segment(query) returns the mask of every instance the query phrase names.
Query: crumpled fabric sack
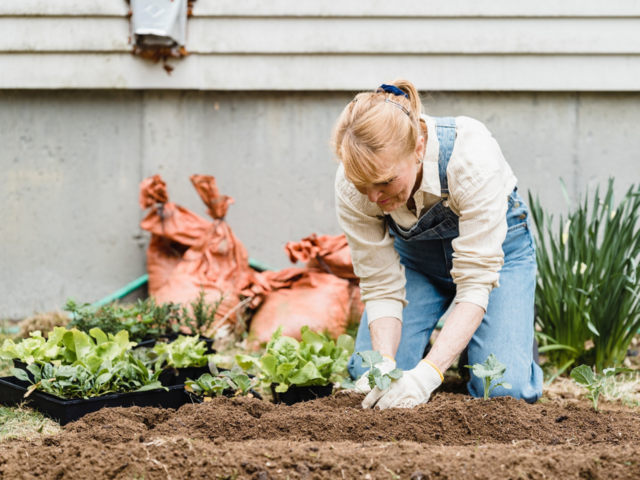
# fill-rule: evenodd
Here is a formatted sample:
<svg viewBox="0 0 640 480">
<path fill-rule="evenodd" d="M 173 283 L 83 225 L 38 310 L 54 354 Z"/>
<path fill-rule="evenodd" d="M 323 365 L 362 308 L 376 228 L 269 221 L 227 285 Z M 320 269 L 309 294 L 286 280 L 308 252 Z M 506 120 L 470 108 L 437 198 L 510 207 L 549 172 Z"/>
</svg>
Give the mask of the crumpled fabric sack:
<svg viewBox="0 0 640 480">
<path fill-rule="evenodd" d="M 139 200 L 141 210 L 151 209 L 139 225 L 152 234 L 147 253 L 148 286 L 150 295 L 154 295 L 167 281 L 187 250 L 196 244 L 210 226 L 210 222 L 192 212 L 169 201 L 166 184 L 158 174 L 141 181 Z"/>
<path fill-rule="evenodd" d="M 351 285 L 351 311 L 349 318 L 354 321 L 359 321 L 363 314 L 365 307 L 361 299 L 359 283 L 359 278 L 355 275 L 349 246 L 345 234 L 333 236 L 327 235 L 319 236 L 314 233 L 298 242 L 290 242 L 284 247 L 292 263 L 305 262 L 307 267 L 313 269 L 319 269 L 350 281 Z"/>
<path fill-rule="evenodd" d="M 224 219 L 228 208 L 233 202 L 232 198 L 220 194 L 213 176 L 194 175 L 190 178 L 214 221 L 208 221 L 188 210 L 169 202 L 165 184 L 158 174 L 144 180 L 140 186 L 140 204 L 143 209 L 152 208 L 140 224 L 142 228 L 153 234 L 147 253 L 149 280 L 149 294 L 159 302 L 188 303 L 197 300 L 200 290 L 204 289 L 208 303 L 216 303 L 223 297 L 216 315 L 220 320 L 226 317 L 231 324 L 235 315 L 228 315 L 238 308 L 241 302 L 240 292 L 249 289 L 253 278 L 253 273 L 248 264 L 248 254 L 243 244 L 237 239 Z M 206 335 L 213 332 L 201 332 Z"/>
<path fill-rule="evenodd" d="M 300 242 L 290 242 L 284 247 L 292 263 L 296 263 L 298 261 L 306 263 L 307 267 L 313 269 L 318 269 L 334 275 L 338 277 L 350 280 L 359 280 L 354 271 L 349 246 L 345 235 L 329 236 L 330 235 L 318 236 L 315 233 L 310 236 L 301 240 Z"/>
<path fill-rule="evenodd" d="M 350 285 L 348 281 L 316 269 L 297 268 L 293 267 L 276 272 L 263 272 L 256 275 L 256 281 L 252 287 L 253 294 L 265 296 L 262 304 L 251 320 L 250 338 L 255 341 L 255 346 L 269 341 L 272 335 L 279 326 L 283 326 L 282 334 L 301 340 L 300 329 L 305 325 L 314 331 L 328 332 L 334 338 L 345 332 L 351 308 L 352 295 Z"/>
</svg>

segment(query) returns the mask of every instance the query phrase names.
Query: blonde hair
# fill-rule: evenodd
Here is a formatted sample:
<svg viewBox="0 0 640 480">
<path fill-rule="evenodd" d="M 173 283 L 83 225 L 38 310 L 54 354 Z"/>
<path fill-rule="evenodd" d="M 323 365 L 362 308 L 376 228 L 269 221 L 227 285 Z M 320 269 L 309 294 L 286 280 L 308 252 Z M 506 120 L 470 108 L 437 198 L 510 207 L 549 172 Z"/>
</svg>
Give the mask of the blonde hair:
<svg viewBox="0 0 640 480">
<path fill-rule="evenodd" d="M 334 127 L 332 138 L 332 147 L 337 158 L 344 165 L 346 177 L 355 185 L 359 186 L 387 181 L 394 167 L 382 164 L 376 156 L 385 149 L 393 148 L 399 157 L 404 157 L 414 152 L 419 136 L 424 134 L 426 127 L 420 116 L 423 110 L 419 95 L 414 85 L 409 80 L 397 79 L 389 84 L 401 89 L 408 97 L 387 93 L 380 88 L 373 92 L 364 92 L 357 95 L 343 110 Z"/>
</svg>

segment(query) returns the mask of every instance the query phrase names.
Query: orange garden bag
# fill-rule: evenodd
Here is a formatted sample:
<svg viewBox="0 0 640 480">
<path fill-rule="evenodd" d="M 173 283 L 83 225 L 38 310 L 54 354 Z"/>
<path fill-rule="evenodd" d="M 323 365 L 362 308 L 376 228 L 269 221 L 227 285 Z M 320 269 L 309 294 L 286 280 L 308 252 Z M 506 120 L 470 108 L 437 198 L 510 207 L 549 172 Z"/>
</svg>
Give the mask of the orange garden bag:
<svg viewBox="0 0 640 480">
<path fill-rule="evenodd" d="M 189 303 L 196 300 L 201 289 L 205 290 L 207 303 L 215 303 L 223 298 L 216 315 L 220 320 L 212 330 L 216 329 L 227 321 L 232 322 L 235 317 L 230 314 L 241 305 L 240 293 L 252 284 L 253 273 L 248 264 L 248 253 L 224 219 L 229 206 L 234 200 L 219 193 L 214 177 L 205 175 L 192 175 L 190 179 L 205 204 L 213 221 L 206 220 L 191 212 L 168 201 L 166 186 L 158 174 L 144 180 L 140 187 L 140 204 L 143 209 L 152 208 L 141 223 L 141 227 L 152 234 L 147 256 L 149 279 L 149 294 L 159 302 Z"/>
<path fill-rule="evenodd" d="M 282 334 L 301 340 L 300 328 L 305 325 L 314 331 L 327 332 L 335 339 L 345 331 L 349 317 L 351 298 L 350 283 L 345 280 L 319 270 L 299 268 L 289 268 L 276 272 L 264 272 L 257 275 L 265 288 L 270 289 L 266 294 L 260 307 L 251 320 L 250 335 L 258 343 L 267 343 L 279 325 L 283 326 Z"/>
</svg>

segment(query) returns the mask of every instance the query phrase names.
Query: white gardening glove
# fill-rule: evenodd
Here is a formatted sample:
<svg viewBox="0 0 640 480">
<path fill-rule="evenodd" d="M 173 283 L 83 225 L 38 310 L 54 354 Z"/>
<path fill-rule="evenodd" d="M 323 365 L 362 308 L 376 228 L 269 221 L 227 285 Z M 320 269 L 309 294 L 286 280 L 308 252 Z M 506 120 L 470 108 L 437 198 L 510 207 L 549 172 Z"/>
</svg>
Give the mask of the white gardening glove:
<svg viewBox="0 0 640 480">
<path fill-rule="evenodd" d="M 411 370 L 403 372 L 402 378 L 391 382 L 391 385 L 385 390 L 380 390 L 377 386 L 368 394 L 362 404 L 362 408 L 372 408 L 376 406 L 381 409 L 394 408 L 412 408 L 420 404 L 427 403 L 432 392 L 441 385 L 443 378 L 439 370 L 432 363 L 423 360 L 419 362 L 417 367 Z"/>
<path fill-rule="evenodd" d="M 376 367 L 381 371 L 381 375 L 385 375 L 396 368 L 396 364 L 395 360 L 390 357 L 383 355 L 383 362 L 373 366 Z M 362 393 L 367 394 L 372 391 L 369 385 L 369 381 L 367 377 L 369 370 L 367 370 L 355 383 L 355 390 Z"/>
</svg>

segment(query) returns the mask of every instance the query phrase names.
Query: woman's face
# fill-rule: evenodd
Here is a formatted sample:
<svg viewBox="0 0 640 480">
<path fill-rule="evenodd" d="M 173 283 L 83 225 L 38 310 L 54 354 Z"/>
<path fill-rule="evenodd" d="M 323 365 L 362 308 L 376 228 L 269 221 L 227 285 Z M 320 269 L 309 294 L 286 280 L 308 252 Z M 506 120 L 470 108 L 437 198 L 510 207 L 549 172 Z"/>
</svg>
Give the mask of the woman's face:
<svg viewBox="0 0 640 480">
<path fill-rule="evenodd" d="M 392 212 L 407 202 L 418 187 L 422 178 L 422 164 L 418 162 L 423 158 L 425 145 L 424 138 L 420 137 L 415 151 L 405 157 L 400 158 L 392 151 L 381 152 L 377 160 L 383 165 L 388 165 L 393 173 L 386 182 L 355 187 L 362 194 L 367 195 L 369 201 L 376 204 L 385 212 Z"/>
</svg>

